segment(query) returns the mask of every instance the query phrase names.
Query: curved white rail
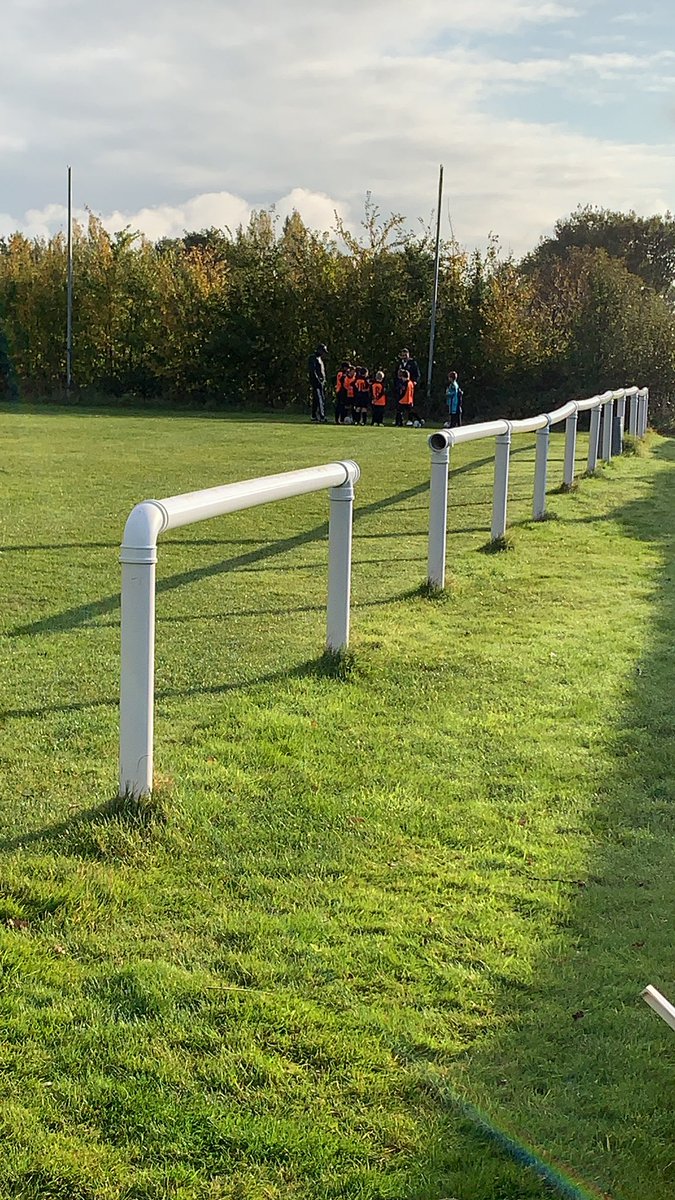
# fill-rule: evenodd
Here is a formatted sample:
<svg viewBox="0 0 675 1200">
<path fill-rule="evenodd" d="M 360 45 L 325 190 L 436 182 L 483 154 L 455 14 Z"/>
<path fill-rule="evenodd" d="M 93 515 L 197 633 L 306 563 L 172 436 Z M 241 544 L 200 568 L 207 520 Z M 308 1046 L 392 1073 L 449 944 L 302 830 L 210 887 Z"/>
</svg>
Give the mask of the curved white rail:
<svg viewBox="0 0 675 1200">
<path fill-rule="evenodd" d="M 361 473 L 356 463 L 345 461 L 243 481 L 159 500 L 147 500 L 135 506 L 127 520 L 120 554 L 122 583 L 119 795 L 141 796 L 152 791 L 153 769 L 155 599 L 155 574 L 158 536 L 167 530 L 269 502 L 330 488 L 329 565 L 327 621 L 327 647 L 336 652 L 347 647 L 349 635 L 352 527 L 354 487 Z"/>
<path fill-rule="evenodd" d="M 564 421 L 566 426 L 564 484 L 568 489 L 574 482 L 578 413 L 590 411 L 591 417 L 587 468 L 590 474 L 596 469 L 600 448 L 600 421 L 602 413 L 602 458 L 607 461 L 622 450 L 626 407 L 626 401 L 630 403 L 629 429 L 632 434 L 643 437 L 647 429 L 648 389 L 635 386 L 613 390 L 579 401 L 570 401 L 555 411 L 517 420 L 503 419 L 433 432 L 428 438 L 431 456 L 430 516 L 428 562 L 428 582 L 433 589 L 441 589 L 445 586 L 448 474 L 451 448 L 461 443 L 495 437 L 495 469 L 491 534 L 493 540 L 502 537 L 506 531 L 507 517 L 510 446 L 513 433 L 537 433 L 536 448 L 533 519 L 541 519 L 545 513 L 550 428 Z"/>
</svg>

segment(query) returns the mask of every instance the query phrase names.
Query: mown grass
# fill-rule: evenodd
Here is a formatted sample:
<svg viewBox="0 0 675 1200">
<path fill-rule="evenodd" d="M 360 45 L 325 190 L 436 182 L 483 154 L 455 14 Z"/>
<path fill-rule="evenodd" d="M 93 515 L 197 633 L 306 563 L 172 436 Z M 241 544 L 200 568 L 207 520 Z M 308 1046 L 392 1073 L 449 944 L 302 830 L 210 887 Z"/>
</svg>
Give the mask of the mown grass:
<svg viewBox="0 0 675 1200">
<path fill-rule="evenodd" d="M 534 445 L 519 438 L 513 456 L 508 554 L 480 555 L 489 527 L 491 463 L 484 443 L 453 452 L 448 591 L 438 604 L 424 593 L 428 467 L 425 436 L 417 431 L 315 428 L 293 423 L 17 410 L 2 414 L 2 832 L 0 836 L 0 1196 L 92 1200 L 355 1198 L 362 1200 L 542 1200 L 555 1192 L 498 1140 L 502 1131 L 584 1186 L 574 1194 L 662 1200 L 673 1195 L 672 1034 L 637 998 L 648 981 L 675 995 L 672 943 L 673 761 L 673 442 L 656 439 L 648 456 L 617 461 L 568 495 L 550 495 L 551 522 L 530 522 Z M 355 525 L 353 647 L 338 670 L 323 657 L 327 500 L 321 493 L 175 532 L 160 547 L 157 638 L 157 790 L 146 805 L 115 802 L 119 621 L 117 544 L 134 501 L 336 458 L 355 457 L 362 469 Z M 562 439 L 553 438 L 552 490 L 562 475 Z"/>
</svg>

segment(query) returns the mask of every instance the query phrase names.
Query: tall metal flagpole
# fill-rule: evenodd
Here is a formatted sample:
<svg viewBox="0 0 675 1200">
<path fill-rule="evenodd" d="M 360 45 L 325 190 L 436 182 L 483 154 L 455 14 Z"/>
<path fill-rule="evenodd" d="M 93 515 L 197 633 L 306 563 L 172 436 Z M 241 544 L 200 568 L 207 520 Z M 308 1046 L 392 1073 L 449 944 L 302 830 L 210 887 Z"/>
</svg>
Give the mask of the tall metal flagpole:
<svg viewBox="0 0 675 1200">
<path fill-rule="evenodd" d="M 71 390 L 72 380 L 72 316 L 73 294 L 73 269 L 72 246 L 72 170 L 69 165 L 67 169 L 68 189 L 68 219 L 67 242 L 67 325 L 66 348 L 66 384 L 67 390 Z"/>
<path fill-rule="evenodd" d="M 439 278 L 440 250 L 441 211 L 443 184 L 443 167 L 441 163 L 439 173 L 439 181 L 435 251 L 434 283 L 433 290 L 429 350 L 427 378 L 427 403 L 431 397 L 436 320 Z"/>
</svg>

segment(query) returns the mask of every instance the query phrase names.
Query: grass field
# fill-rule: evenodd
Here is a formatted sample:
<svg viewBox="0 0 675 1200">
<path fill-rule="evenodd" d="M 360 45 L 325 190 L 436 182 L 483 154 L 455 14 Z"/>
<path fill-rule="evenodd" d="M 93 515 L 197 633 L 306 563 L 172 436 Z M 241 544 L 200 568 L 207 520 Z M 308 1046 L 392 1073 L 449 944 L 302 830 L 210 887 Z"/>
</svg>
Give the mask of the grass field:
<svg viewBox="0 0 675 1200">
<path fill-rule="evenodd" d="M 0 412 L 3 445 L 0 905 L 0 1197 L 118 1200 L 541 1200 L 551 1196 L 670 1200 L 675 1192 L 674 1035 L 638 998 L 648 981 L 675 997 L 673 863 L 675 442 L 654 437 L 647 457 L 624 458 L 549 504 L 557 520 L 530 524 L 534 439 L 517 440 L 512 461 L 511 552 L 486 556 L 492 467 L 486 442 L 456 449 L 451 487 L 448 595 L 434 602 L 416 593 L 425 576 L 429 460 L 423 430 L 318 428 L 294 423 L 47 410 Z M 327 497 L 320 493 L 176 531 L 161 541 L 158 565 L 156 794 L 143 811 L 115 808 L 119 623 L 119 542 L 127 513 L 137 500 L 351 456 L 362 466 L 355 521 L 351 660 L 341 679 L 324 669 Z M 562 479 L 563 438 L 555 437 L 551 487 Z M 527 1148 L 550 1168 L 538 1176 Z"/>
</svg>

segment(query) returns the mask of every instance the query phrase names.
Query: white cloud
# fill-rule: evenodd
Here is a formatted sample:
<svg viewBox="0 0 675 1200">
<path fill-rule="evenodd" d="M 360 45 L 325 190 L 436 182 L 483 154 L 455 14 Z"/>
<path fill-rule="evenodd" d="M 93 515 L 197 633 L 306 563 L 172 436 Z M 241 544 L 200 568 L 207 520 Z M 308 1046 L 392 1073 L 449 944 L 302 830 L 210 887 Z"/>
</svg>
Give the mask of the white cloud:
<svg viewBox="0 0 675 1200">
<path fill-rule="evenodd" d="M 117 211 L 109 215 L 102 215 L 103 224 L 113 233 L 128 226 L 143 233 L 152 240 L 167 237 L 181 236 L 185 231 L 193 231 L 213 227 L 235 230 L 239 224 L 248 222 L 251 210 L 249 205 L 242 199 L 227 192 L 212 192 L 196 196 L 177 206 L 160 205 L 155 207 L 146 207 L 134 213 L 124 213 Z"/>
<path fill-rule="evenodd" d="M 128 228 L 140 232 L 153 241 L 168 237 L 181 237 L 185 231 L 196 231 L 213 227 L 234 232 L 238 226 L 247 224 L 253 210 L 247 201 L 228 192 L 212 192 L 194 196 L 181 205 L 158 205 L 134 211 L 120 211 L 98 214 L 105 228 L 112 233 Z M 349 213 L 346 205 L 324 194 L 318 194 L 298 187 L 271 205 L 282 221 L 294 211 L 298 211 L 308 227 L 321 231 L 334 228 L 336 210 L 348 226 Z M 40 209 L 30 209 L 21 218 L 0 212 L 0 236 L 8 236 L 19 229 L 28 236 L 46 238 L 67 228 L 67 206 L 55 203 Z M 86 226 L 89 214 L 86 209 L 74 208 L 74 219 Z"/>
<path fill-rule="evenodd" d="M 130 0 L 10 0 L 3 26 L 3 121 L 21 151 L 21 173 L 4 170 L 3 206 L 24 217 L 0 216 L 0 233 L 13 221 L 30 230 L 49 231 L 60 219 L 51 208 L 65 182 L 65 161 L 73 162 L 76 200 L 103 214 L 110 229 L 131 225 L 155 238 L 213 225 L 235 227 L 253 208 L 274 205 L 282 217 L 295 207 L 315 227 L 332 227 L 334 209 L 357 223 L 367 189 L 381 208 L 427 219 L 434 204 L 438 163 L 445 162 L 449 205 L 459 238 L 480 243 L 492 228 L 517 250 L 524 249 L 556 218 L 583 201 L 649 210 L 665 207 L 675 191 L 675 158 L 671 146 L 624 141 L 619 121 L 605 138 L 568 125 L 569 100 L 610 115 L 630 93 L 630 103 L 671 85 L 675 68 L 670 52 L 634 46 L 627 54 L 591 50 L 598 24 L 588 29 L 593 0 L 579 0 L 576 6 L 527 0 L 364 0 L 252 0 L 244 7 L 231 0 L 147 0 L 141 5 Z M 532 96 L 530 119 L 508 117 L 505 100 L 524 96 Z M 549 114 L 557 101 L 559 119 L 542 119 L 539 104 L 545 97 Z M 563 41 L 564 29 L 575 30 L 575 42 Z"/>
</svg>

